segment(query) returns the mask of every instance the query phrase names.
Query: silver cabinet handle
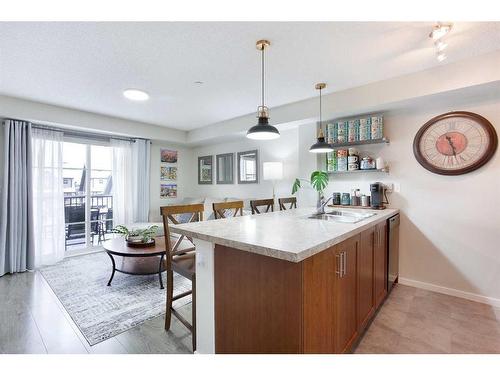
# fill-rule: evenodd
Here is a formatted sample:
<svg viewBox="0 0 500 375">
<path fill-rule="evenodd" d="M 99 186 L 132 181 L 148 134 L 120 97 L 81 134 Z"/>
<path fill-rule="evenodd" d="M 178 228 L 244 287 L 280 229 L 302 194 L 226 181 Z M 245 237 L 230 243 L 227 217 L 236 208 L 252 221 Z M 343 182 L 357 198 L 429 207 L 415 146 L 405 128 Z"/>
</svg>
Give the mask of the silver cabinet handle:
<svg viewBox="0 0 500 375">
<path fill-rule="evenodd" d="M 342 269 L 342 276 L 343 278 L 346 274 L 346 261 L 347 253 L 345 251 L 341 254 L 343 254 L 342 259 L 342 264 L 343 262 Z"/>
<path fill-rule="evenodd" d="M 342 267 L 341 262 L 342 264 L 341 257 L 341 253 L 336 255 L 336 274 L 340 276 L 338 277 L 340 278 L 342 277 L 342 273 L 341 271 Z"/>
</svg>

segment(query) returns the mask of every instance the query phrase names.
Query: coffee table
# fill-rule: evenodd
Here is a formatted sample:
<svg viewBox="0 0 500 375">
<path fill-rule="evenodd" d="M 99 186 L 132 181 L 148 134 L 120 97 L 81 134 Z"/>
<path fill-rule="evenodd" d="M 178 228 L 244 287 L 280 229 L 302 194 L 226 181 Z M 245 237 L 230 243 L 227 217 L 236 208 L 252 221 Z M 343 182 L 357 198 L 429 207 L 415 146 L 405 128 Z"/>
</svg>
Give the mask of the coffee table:
<svg viewBox="0 0 500 375">
<path fill-rule="evenodd" d="M 157 237 L 155 240 L 155 246 L 147 247 L 128 247 L 124 238 L 117 238 L 105 241 L 102 244 L 112 262 L 112 273 L 107 285 L 110 286 L 116 272 L 132 275 L 149 275 L 158 274 L 159 279 L 160 289 L 164 289 L 162 278 L 162 274 L 165 270 L 165 265 L 164 258 L 166 254 L 164 237 Z"/>
</svg>

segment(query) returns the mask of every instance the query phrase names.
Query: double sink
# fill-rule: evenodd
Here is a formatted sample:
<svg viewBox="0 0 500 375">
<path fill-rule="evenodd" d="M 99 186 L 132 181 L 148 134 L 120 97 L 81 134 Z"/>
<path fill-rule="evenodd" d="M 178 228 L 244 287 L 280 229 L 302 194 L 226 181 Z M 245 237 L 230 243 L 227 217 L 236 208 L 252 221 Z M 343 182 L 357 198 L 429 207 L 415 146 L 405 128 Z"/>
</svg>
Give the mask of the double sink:
<svg viewBox="0 0 500 375">
<path fill-rule="evenodd" d="M 325 220 L 329 221 L 333 221 L 345 223 L 356 223 L 366 219 L 377 214 L 374 213 L 363 213 L 344 211 L 338 210 L 334 210 L 320 214 L 314 214 L 307 217 L 307 218 L 312 219 Z"/>
</svg>

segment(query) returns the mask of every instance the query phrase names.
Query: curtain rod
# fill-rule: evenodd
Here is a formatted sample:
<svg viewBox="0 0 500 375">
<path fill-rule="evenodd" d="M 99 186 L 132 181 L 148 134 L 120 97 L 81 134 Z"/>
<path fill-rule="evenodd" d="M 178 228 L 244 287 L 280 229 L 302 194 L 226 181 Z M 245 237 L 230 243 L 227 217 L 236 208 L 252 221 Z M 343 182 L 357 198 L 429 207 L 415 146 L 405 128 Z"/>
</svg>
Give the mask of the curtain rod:
<svg viewBox="0 0 500 375">
<path fill-rule="evenodd" d="M 66 129 L 62 127 L 60 127 L 49 125 L 37 124 L 31 122 L 33 128 L 46 130 L 59 131 L 64 133 L 64 135 L 70 136 L 81 137 L 85 137 L 104 140 L 103 139 L 109 140 L 107 139 L 123 140 L 133 142 L 137 139 L 148 141 L 151 143 L 153 142 L 149 139 L 138 137 L 130 137 L 111 135 L 104 134 L 81 130 Z M 24 120 L 14 119 L 10 118 L 6 118 L 6 119 L 18 121 L 26 121 Z"/>
</svg>

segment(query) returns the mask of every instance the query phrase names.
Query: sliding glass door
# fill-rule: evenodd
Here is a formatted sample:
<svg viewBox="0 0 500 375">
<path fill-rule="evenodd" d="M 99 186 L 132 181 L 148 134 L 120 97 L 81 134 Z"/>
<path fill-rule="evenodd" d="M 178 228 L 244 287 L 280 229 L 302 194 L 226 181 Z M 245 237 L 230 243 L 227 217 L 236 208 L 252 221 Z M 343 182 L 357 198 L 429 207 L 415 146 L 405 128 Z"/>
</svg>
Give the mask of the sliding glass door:
<svg viewBox="0 0 500 375">
<path fill-rule="evenodd" d="M 112 148 L 108 145 L 95 144 L 78 141 L 67 141 L 63 143 L 63 173 L 65 220 L 65 241 L 67 253 L 89 249 L 100 245 L 103 241 L 112 237 L 113 217 L 112 171 L 113 159 Z"/>
</svg>

